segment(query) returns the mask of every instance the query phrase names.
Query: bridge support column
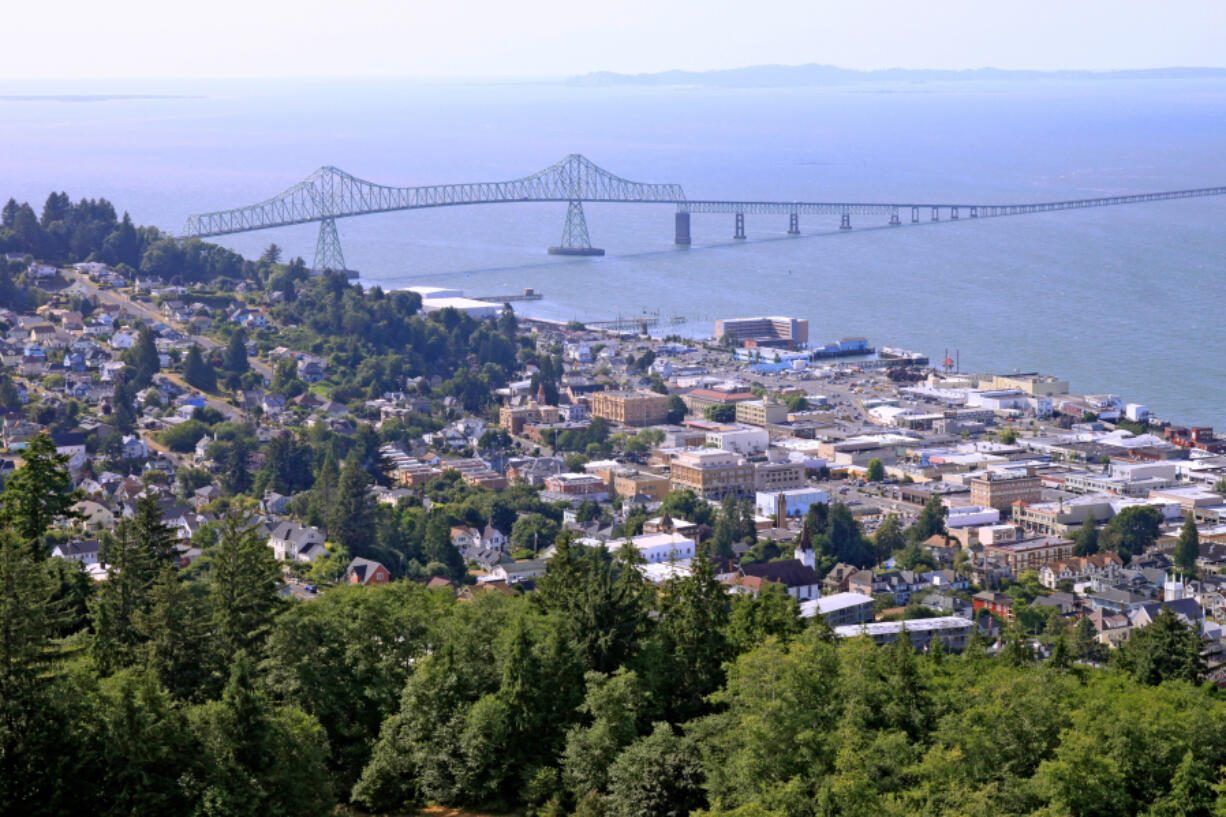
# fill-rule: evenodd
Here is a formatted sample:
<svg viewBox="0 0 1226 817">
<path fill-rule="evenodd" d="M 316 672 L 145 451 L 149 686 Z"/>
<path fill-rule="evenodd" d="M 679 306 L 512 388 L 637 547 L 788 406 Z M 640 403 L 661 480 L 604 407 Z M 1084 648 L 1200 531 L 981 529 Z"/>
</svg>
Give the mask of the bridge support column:
<svg viewBox="0 0 1226 817">
<path fill-rule="evenodd" d="M 978 208 L 979 207 L 973 206 L 969 208 L 969 217 L 973 219 L 979 217 Z"/>
<path fill-rule="evenodd" d="M 597 256 L 604 256 L 605 250 L 591 246 L 585 218 L 581 202 L 577 200 L 573 200 L 568 203 L 568 209 L 560 246 L 548 247 L 548 253 L 554 255 Z"/>
<path fill-rule="evenodd" d="M 799 218 L 798 213 L 791 213 L 789 216 L 789 224 L 788 235 L 800 235 L 799 222 Z"/>
<path fill-rule="evenodd" d="M 736 239 L 742 240 L 746 239 L 744 217 L 744 213 L 739 212 L 735 213 L 734 234 L 733 238 Z"/>
<path fill-rule="evenodd" d="M 959 207 L 950 207 L 950 220 L 959 220 Z"/>
<path fill-rule="evenodd" d="M 911 209 L 911 223 L 914 224 L 919 223 L 920 219 L 919 212 L 920 208 L 912 206 Z"/>
<path fill-rule="evenodd" d="M 939 207 L 931 207 L 931 222 L 937 222 L 940 220 L 939 215 Z"/>
<path fill-rule="evenodd" d="M 850 217 L 850 213 L 842 213 L 841 216 L 840 230 L 851 230 L 852 228 Z"/>
<path fill-rule="evenodd" d="M 334 218 L 326 218 L 321 221 L 314 262 L 314 268 L 320 270 L 330 269 L 342 273 L 346 268 L 340 241 Z"/>
<path fill-rule="evenodd" d="M 690 226 L 690 213 L 686 212 L 679 212 L 675 214 L 675 244 L 681 246 L 689 246 L 691 243 Z"/>
<path fill-rule="evenodd" d="M 891 213 L 889 224 L 891 226 L 901 226 L 901 222 L 898 210 L 897 208 L 894 208 Z"/>
</svg>

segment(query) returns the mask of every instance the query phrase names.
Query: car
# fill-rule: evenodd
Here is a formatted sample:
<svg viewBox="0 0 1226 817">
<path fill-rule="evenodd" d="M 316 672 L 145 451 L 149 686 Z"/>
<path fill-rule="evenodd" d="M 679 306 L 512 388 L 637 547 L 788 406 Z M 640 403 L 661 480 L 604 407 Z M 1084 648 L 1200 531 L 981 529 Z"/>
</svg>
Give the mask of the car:
<svg viewBox="0 0 1226 817">
<path fill-rule="evenodd" d="M 309 584 L 304 586 L 304 590 L 309 593 L 314 594 L 318 591 L 315 585 Z"/>
</svg>

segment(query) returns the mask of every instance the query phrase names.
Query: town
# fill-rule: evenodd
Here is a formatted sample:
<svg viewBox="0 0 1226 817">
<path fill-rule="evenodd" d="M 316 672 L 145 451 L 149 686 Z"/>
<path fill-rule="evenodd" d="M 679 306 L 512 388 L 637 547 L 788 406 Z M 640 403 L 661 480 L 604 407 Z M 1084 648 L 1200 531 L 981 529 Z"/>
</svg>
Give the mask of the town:
<svg viewBox="0 0 1226 817">
<path fill-rule="evenodd" d="M 645 775 L 635 751 L 673 762 L 665 802 L 734 804 L 759 782 L 727 780 L 678 734 L 713 718 L 735 730 L 760 661 L 792 662 L 802 676 L 829 659 L 851 701 L 862 683 L 883 684 L 902 702 L 879 728 L 925 740 L 962 740 L 981 727 L 937 727 L 930 714 L 940 685 L 979 674 L 986 660 L 1038 683 L 1112 669 L 1140 684 L 1226 682 L 1226 442 L 1207 427 L 1180 427 L 1127 396 L 1082 393 L 1054 373 L 964 373 L 953 360 L 849 338 L 813 343 L 805 317 L 728 315 L 708 338 L 664 337 L 519 316 L 511 306 L 432 286 L 384 292 L 268 250 L 255 262 L 215 246 L 137 231 L 100 204 L 51 196 L 42 222 L 107 222 L 110 238 L 87 254 L 55 243 L 55 229 L 44 229 L 43 252 L 6 251 L 0 274 L 3 511 L 13 543 L 1 546 L 0 577 L 29 576 L 19 565 L 46 564 L 58 612 L 27 658 L 57 652 L 66 666 L 83 658 L 105 685 L 143 667 L 195 726 L 194 773 L 214 782 L 171 786 L 186 802 L 231 785 L 210 767 L 208 708 L 263 694 L 278 701 L 279 752 L 316 752 L 297 813 L 315 813 L 334 796 L 375 810 L 431 802 L 635 813 Z M 429 712 L 484 730 L 478 717 L 504 718 L 507 759 L 443 739 Z M 1018 772 L 1049 782 L 1058 727 L 1044 748 L 1032 747 Z M 0 238 L 39 230 L 31 210 L 9 203 Z M 444 702 L 455 681 L 451 661 L 470 668 L 473 687 Z M 318 737 L 292 730 L 292 706 L 318 719 Z M 1049 685 L 1053 710 L 1073 712 L 1071 686 Z M 727 758 L 742 750 L 721 731 L 713 742 Z M 15 589 L 11 610 L 43 610 Z M 348 673 L 332 687 L 312 680 L 318 673 Z M 798 706 L 821 706 L 826 694 L 804 693 Z M 910 693 L 921 660 L 924 692 Z"/>
</svg>

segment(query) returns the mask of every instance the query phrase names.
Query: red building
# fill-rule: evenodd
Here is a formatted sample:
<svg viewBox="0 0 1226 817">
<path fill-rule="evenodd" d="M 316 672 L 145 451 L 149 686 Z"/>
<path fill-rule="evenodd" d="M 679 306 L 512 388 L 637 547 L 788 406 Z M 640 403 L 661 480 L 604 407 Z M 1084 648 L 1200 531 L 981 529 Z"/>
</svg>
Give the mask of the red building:
<svg viewBox="0 0 1226 817">
<path fill-rule="evenodd" d="M 984 609 L 1007 620 L 1012 620 L 1014 617 L 1012 597 L 1002 593 L 986 590 L 976 594 L 972 598 L 973 609 L 977 612 Z"/>
<path fill-rule="evenodd" d="M 384 566 L 376 561 L 355 557 L 351 562 L 346 571 L 346 578 L 349 583 L 359 585 L 368 585 L 385 584 L 390 581 L 390 574 Z"/>
</svg>

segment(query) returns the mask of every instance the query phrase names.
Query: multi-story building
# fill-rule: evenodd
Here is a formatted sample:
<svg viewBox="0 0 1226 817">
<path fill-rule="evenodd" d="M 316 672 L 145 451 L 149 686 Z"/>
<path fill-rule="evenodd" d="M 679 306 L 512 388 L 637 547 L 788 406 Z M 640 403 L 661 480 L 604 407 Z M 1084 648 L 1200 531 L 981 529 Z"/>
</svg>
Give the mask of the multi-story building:
<svg viewBox="0 0 1226 817">
<path fill-rule="evenodd" d="M 660 424 L 667 420 L 669 408 L 669 396 L 647 391 L 599 391 L 591 395 L 591 411 L 593 416 L 603 418 L 623 425 L 639 427 Z"/>
<path fill-rule="evenodd" d="M 763 428 L 750 425 L 730 425 L 707 431 L 705 442 L 720 449 L 746 455 L 758 454 L 765 451 L 769 445 L 769 433 Z"/>
<path fill-rule="evenodd" d="M 559 413 L 557 407 L 543 406 L 530 404 L 522 406 L 502 406 L 499 411 L 499 425 L 505 429 L 511 434 L 518 434 L 522 431 L 525 424 L 535 424 L 557 422 L 559 418 Z"/>
<path fill-rule="evenodd" d="M 790 462 L 775 462 L 757 463 L 754 467 L 754 491 L 759 492 L 776 493 L 805 487 L 806 483 L 805 477 L 806 471 L 804 463 Z"/>
<path fill-rule="evenodd" d="M 696 414 L 702 414 L 708 407 L 716 405 L 724 405 L 735 406 L 740 403 L 756 401 L 758 398 L 751 392 L 743 392 L 698 388 L 685 394 L 682 398 L 690 412 Z"/>
<path fill-rule="evenodd" d="M 946 616 L 933 618 L 883 622 L 870 622 L 834 627 L 835 638 L 852 638 L 867 636 L 879 645 L 889 644 L 905 634 L 916 650 L 929 650 L 936 640 L 940 640 L 944 649 L 953 652 L 958 652 L 966 648 L 974 623 L 968 619 L 956 616 Z"/>
<path fill-rule="evenodd" d="M 628 474 L 615 474 L 613 486 L 618 496 L 629 498 L 637 496 L 644 496 L 653 501 L 663 501 L 669 490 L 669 479 L 658 475 L 635 472 Z"/>
<path fill-rule="evenodd" d="M 593 474 L 560 473 L 544 478 L 545 491 L 567 499 L 603 501 L 608 500 L 608 486 L 602 478 Z"/>
<path fill-rule="evenodd" d="M 701 449 L 678 453 L 673 457 L 670 472 L 670 486 L 676 490 L 692 490 L 699 498 L 721 500 L 727 496 L 748 496 L 754 492 L 754 468 L 742 457 L 733 453 L 715 449 Z"/>
<path fill-rule="evenodd" d="M 755 341 L 760 345 L 782 345 L 792 348 L 808 345 L 808 319 L 779 316 L 760 316 L 757 317 L 715 320 L 715 334 L 718 341 L 727 336 L 731 337 L 738 346 L 747 341 Z"/>
<path fill-rule="evenodd" d="M 873 616 L 873 598 L 859 593 L 841 592 L 808 601 L 800 605 L 800 618 L 822 617 L 827 625 L 834 627 L 853 625 L 870 621 Z"/>
<path fill-rule="evenodd" d="M 1008 567 L 1015 577 L 1027 570 L 1037 570 L 1044 565 L 1068 560 L 1073 557 L 1074 541 L 1059 537 L 1040 537 L 984 546 L 984 554 L 998 559 Z"/>
<path fill-rule="evenodd" d="M 787 407 L 782 403 L 769 398 L 762 400 L 744 401 L 736 404 L 736 422 L 759 426 L 764 426 L 786 422 L 788 415 Z"/>
<path fill-rule="evenodd" d="M 970 481 L 970 504 L 982 507 L 993 507 L 1007 515 L 1011 512 L 1014 503 L 1019 501 L 1027 503 L 1038 502 L 1041 498 L 1041 482 L 1039 477 L 1031 474 L 1018 474 L 1014 475 L 990 473 L 983 476 L 972 477 Z"/>
</svg>

